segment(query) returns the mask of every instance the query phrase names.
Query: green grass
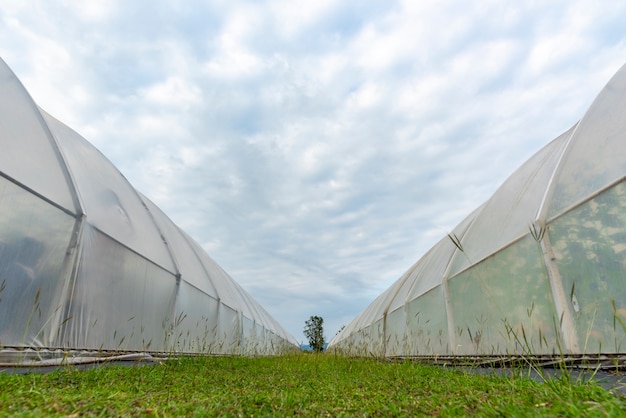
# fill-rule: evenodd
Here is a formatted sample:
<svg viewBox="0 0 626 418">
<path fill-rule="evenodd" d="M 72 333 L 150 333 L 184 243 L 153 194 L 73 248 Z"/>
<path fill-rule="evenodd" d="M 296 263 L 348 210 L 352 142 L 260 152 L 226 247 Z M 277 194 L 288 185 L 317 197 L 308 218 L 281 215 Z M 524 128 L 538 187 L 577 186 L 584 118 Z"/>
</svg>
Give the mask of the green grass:
<svg viewBox="0 0 626 418">
<path fill-rule="evenodd" d="M 217 357 L 173 360 L 162 364 L 139 367 L 111 366 L 82 370 L 66 368 L 46 374 L 9 375 L 0 373 L 0 415 L 39 416 L 357 416 L 389 416 L 426 415 L 455 416 L 473 414 L 485 416 L 597 416 L 626 415 L 626 400 L 613 394 L 592 383 L 572 383 L 566 378 L 543 383 L 520 377 L 483 376 L 458 370 L 407 362 L 396 363 L 382 362 L 371 359 L 353 359 L 325 354 L 300 354 L 269 358 Z"/>
</svg>

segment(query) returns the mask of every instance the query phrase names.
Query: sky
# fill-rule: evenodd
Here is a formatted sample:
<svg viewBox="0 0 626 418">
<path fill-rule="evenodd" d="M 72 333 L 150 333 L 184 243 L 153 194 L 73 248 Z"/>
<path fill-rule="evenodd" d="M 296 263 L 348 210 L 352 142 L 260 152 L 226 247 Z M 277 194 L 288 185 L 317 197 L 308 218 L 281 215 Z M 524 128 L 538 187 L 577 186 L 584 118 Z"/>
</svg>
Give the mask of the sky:
<svg viewBox="0 0 626 418">
<path fill-rule="evenodd" d="M 475 208 L 482 204 L 519 165 L 581 118 L 601 89 L 626 61 L 626 2 L 603 0 L 504 1 L 486 0 L 315 0 L 94 1 L 0 0 L 0 57 L 12 68 L 38 105 L 85 137 L 116 165 L 126 178 L 194 239 L 297 340 L 305 343 L 304 323 L 312 315 L 323 316 L 327 341 L 362 311 Z"/>
</svg>

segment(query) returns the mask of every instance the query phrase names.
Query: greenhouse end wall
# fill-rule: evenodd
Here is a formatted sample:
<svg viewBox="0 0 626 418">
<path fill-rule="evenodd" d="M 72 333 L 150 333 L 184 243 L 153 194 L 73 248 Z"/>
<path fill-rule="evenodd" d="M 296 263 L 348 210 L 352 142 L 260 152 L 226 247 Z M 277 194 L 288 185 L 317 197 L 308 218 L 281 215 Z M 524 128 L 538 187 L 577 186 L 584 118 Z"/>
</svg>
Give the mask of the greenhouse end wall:
<svg viewBox="0 0 626 418">
<path fill-rule="evenodd" d="M 115 166 L 81 136 L 37 107 L 11 70 L 0 59 L 0 363 L 33 364 L 51 360 L 80 361 L 86 357 L 104 358 L 122 353 L 271 355 L 298 349 L 298 342 L 204 252 L 202 248 L 180 229 L 152 202 L 132 187 Z"/>
<path fill-rule="evenodd" d="M 626 68 L 622 67 L 598 96 L 580 122 L 541 149 L 509 177 L 490 199 L 460 223 L 330 342 L 329 349 L 353 355 L 451 357 L 540 355 L 555 356 L 626 353 L 626 127 Z M 382 329 L 382 333 L 371 332 L 373 328 Z"/>
</svg>

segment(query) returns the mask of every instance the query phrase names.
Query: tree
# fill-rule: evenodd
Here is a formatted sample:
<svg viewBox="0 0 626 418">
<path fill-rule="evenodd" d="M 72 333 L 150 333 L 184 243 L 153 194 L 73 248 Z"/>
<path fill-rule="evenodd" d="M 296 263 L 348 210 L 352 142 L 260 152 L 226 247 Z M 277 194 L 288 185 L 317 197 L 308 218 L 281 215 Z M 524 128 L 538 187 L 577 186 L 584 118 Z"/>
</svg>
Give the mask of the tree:
<svg viewBox="0 0 626 418">
<path fill-rule="evenodd" d="M 310 347 L 316 352 L 320 352 L 323 350 L 325 342 L 323 332 L 323 318 L 319 316 L 311 316 L 305 323 L 304 334 L 308 339 Z"/>
</svg>

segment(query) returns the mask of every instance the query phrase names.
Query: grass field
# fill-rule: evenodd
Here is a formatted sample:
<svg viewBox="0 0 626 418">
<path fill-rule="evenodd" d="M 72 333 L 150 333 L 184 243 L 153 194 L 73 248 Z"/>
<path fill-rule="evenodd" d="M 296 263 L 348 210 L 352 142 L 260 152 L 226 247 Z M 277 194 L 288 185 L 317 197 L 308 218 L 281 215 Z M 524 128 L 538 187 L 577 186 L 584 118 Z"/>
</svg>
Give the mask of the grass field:
<svg viewBox="0 0 626 418">
<path fill-rule="evenodd" d="M 456 369 L 405 362 L 398 363 L 382 362 L 371 359 L 354 359 L 324 354 L 299 354 L 268 358 L 218 357 L 186 358 L 141 367 L 107 366 L 84 370 L 65 368 L 46 374 L 0 374 L 0 415 L 37 416 L 321 416 L 458 416 L 474 414 L 484 416 L 613 416 L 626 415 L 626 399 L 612 394 L 592 382 L 571 382 L 565 377 L 540 383 L 521 376 L 516 377 L 484 376 Z"/>
</svg>

